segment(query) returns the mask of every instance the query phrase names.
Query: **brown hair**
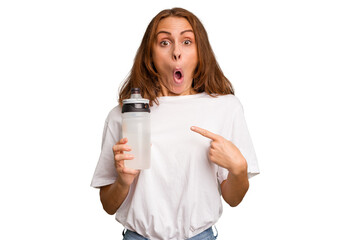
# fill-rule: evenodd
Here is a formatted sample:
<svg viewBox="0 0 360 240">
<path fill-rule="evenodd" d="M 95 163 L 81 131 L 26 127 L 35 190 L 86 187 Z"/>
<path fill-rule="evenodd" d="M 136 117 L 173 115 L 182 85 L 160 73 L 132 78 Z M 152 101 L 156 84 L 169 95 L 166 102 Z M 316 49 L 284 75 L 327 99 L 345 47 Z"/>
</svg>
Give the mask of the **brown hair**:
<svg viewBox="0 0 360 240">
<path fill-rule="evenodd" d="M 157 105 L 159 104 L 157 98 L 161 92 L 161 87 L 159 81 L 159 75 L 156 70 L 152 58 L 152 47 L 155 40 L 157 27 L 160 21 L 164 18 L 172 16 L 175 17 L 184 17 L 190 24 L 194 31 L 198 55 L 198 63 L 193 76 L 192 88 L 198 93 L 205 92 L 209 94 L 220 94 L 218 95 L 234 94 L 234 90 L 229 80 L 225 77 L 218 64 L 209 42 L 206 30 L 198 18 L 190 12 L 181 8 L 174 8 L 164 10 L 157 14 L 151 21 L 146 30 L 139 48 L 134 59 L 134 63 L 129 76 L 126 79 L 120 90 L 119 97 L 119 102 L 121 106 L 124 99 L 130 98 L 131 92 L 131 88 L 137 87 L 141 89 L 142 96 L 150 100 L 150 106 L 152 106 L 154 101 Z"/>
</svg>

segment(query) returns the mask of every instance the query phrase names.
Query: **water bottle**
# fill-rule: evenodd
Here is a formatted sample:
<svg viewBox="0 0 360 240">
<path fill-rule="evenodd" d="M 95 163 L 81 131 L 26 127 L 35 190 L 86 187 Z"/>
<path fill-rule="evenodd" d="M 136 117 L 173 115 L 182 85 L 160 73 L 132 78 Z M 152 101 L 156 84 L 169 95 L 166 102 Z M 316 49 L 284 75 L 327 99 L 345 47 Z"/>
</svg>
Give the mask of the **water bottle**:
<svg viewBox="0 0 360 240">
<path fill-rule="evenodd" d="M 124 160 L 125 167 L 135 169 L 150 169 L 151 160 L 151 142 L 150 115 L 149 100 L 142 98 L 139 88 L 131 88 L 131 95 L 130 99 L 124 99 L 122 109 L 122 131 L 123 137 L 128 139 L 127 145 L 131 146 L 132 150 L 130 153 L 134 155 L 134 159 L 130 160 Z"/>
</svg>

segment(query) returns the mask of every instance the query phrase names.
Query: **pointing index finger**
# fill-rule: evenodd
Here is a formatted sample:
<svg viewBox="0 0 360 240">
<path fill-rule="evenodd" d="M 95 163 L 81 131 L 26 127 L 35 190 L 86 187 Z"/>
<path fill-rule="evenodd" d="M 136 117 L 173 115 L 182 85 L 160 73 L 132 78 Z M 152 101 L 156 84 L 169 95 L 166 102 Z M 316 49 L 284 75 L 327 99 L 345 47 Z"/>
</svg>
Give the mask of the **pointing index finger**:
<svg viewBox="0 0 360 240">
<path fill-rule="evenodd" d="M 211 132 L 207 130 L 194 126 L 193 125 L 190 129 L 193 131 L 198 133 L 205 137 L 206 137 L 212 140 L 216 140 L 218 137 L 218 135 Z"/>
</svg>

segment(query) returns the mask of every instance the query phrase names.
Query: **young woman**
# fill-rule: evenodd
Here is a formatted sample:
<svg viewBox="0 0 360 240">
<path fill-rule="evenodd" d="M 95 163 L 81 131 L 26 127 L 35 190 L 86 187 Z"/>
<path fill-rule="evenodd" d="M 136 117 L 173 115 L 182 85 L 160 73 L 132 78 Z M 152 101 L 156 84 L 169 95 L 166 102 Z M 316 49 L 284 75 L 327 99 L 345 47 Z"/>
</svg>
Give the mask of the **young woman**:
<svg viewBox="0 0 360 240">
<path fill-rule="evenodd" d="M 242 105 L 234 94 L 232 85 L 222 72 L 216 60 L 204 28 L 198 18 L 185 9 L 175 8 L 161 11 L 149 24 L 135 58 L 131 73 L 122 87 L 119 96 L 119 105 L 112 109 L 105 122 L 101 155 L 91 185 L 100 189 L 100 197 L 104 210 L 110 214 L 116 214 L 116 218 L 127 230 L 123 239 L 215 239 L 212 228 L 222 214 L 222 197 L 231 206 L 236 206 L 241 202 L 249 187 L 248 178 L 259 173 L 257 160 L 244 118 Z M 150 100 L 151 116 L 151 168 L 143 171 L 126 168 L 123 160 L 132 160 L 131 147 L 121 133 L 121 111 L 122 101 L 130 97 L 131 88 L 139 87 L 143 97 Z"/>
</svg>

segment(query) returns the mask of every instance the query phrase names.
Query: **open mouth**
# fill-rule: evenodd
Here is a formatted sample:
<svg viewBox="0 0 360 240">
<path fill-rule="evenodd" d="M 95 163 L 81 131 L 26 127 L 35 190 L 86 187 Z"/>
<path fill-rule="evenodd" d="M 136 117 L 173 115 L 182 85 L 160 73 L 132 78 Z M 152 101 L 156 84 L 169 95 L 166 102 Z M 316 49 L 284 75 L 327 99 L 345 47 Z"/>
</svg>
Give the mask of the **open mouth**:
<svg viewBox="0 0 360 240">
<path fill-rule="evenodd" d="M 176 83 L 182 83 L 183 79 L 183 73 L 181 69 L 177 69 L 174 71 L 174 75 L 173 76 Z"/>
<path fill-rule="evenodd" d="M 176 71 L 175 74 L 175 78 L 177 79 L 181 79 L 182 75 L 183 74 L 179 71 Z"/>
</svg>

